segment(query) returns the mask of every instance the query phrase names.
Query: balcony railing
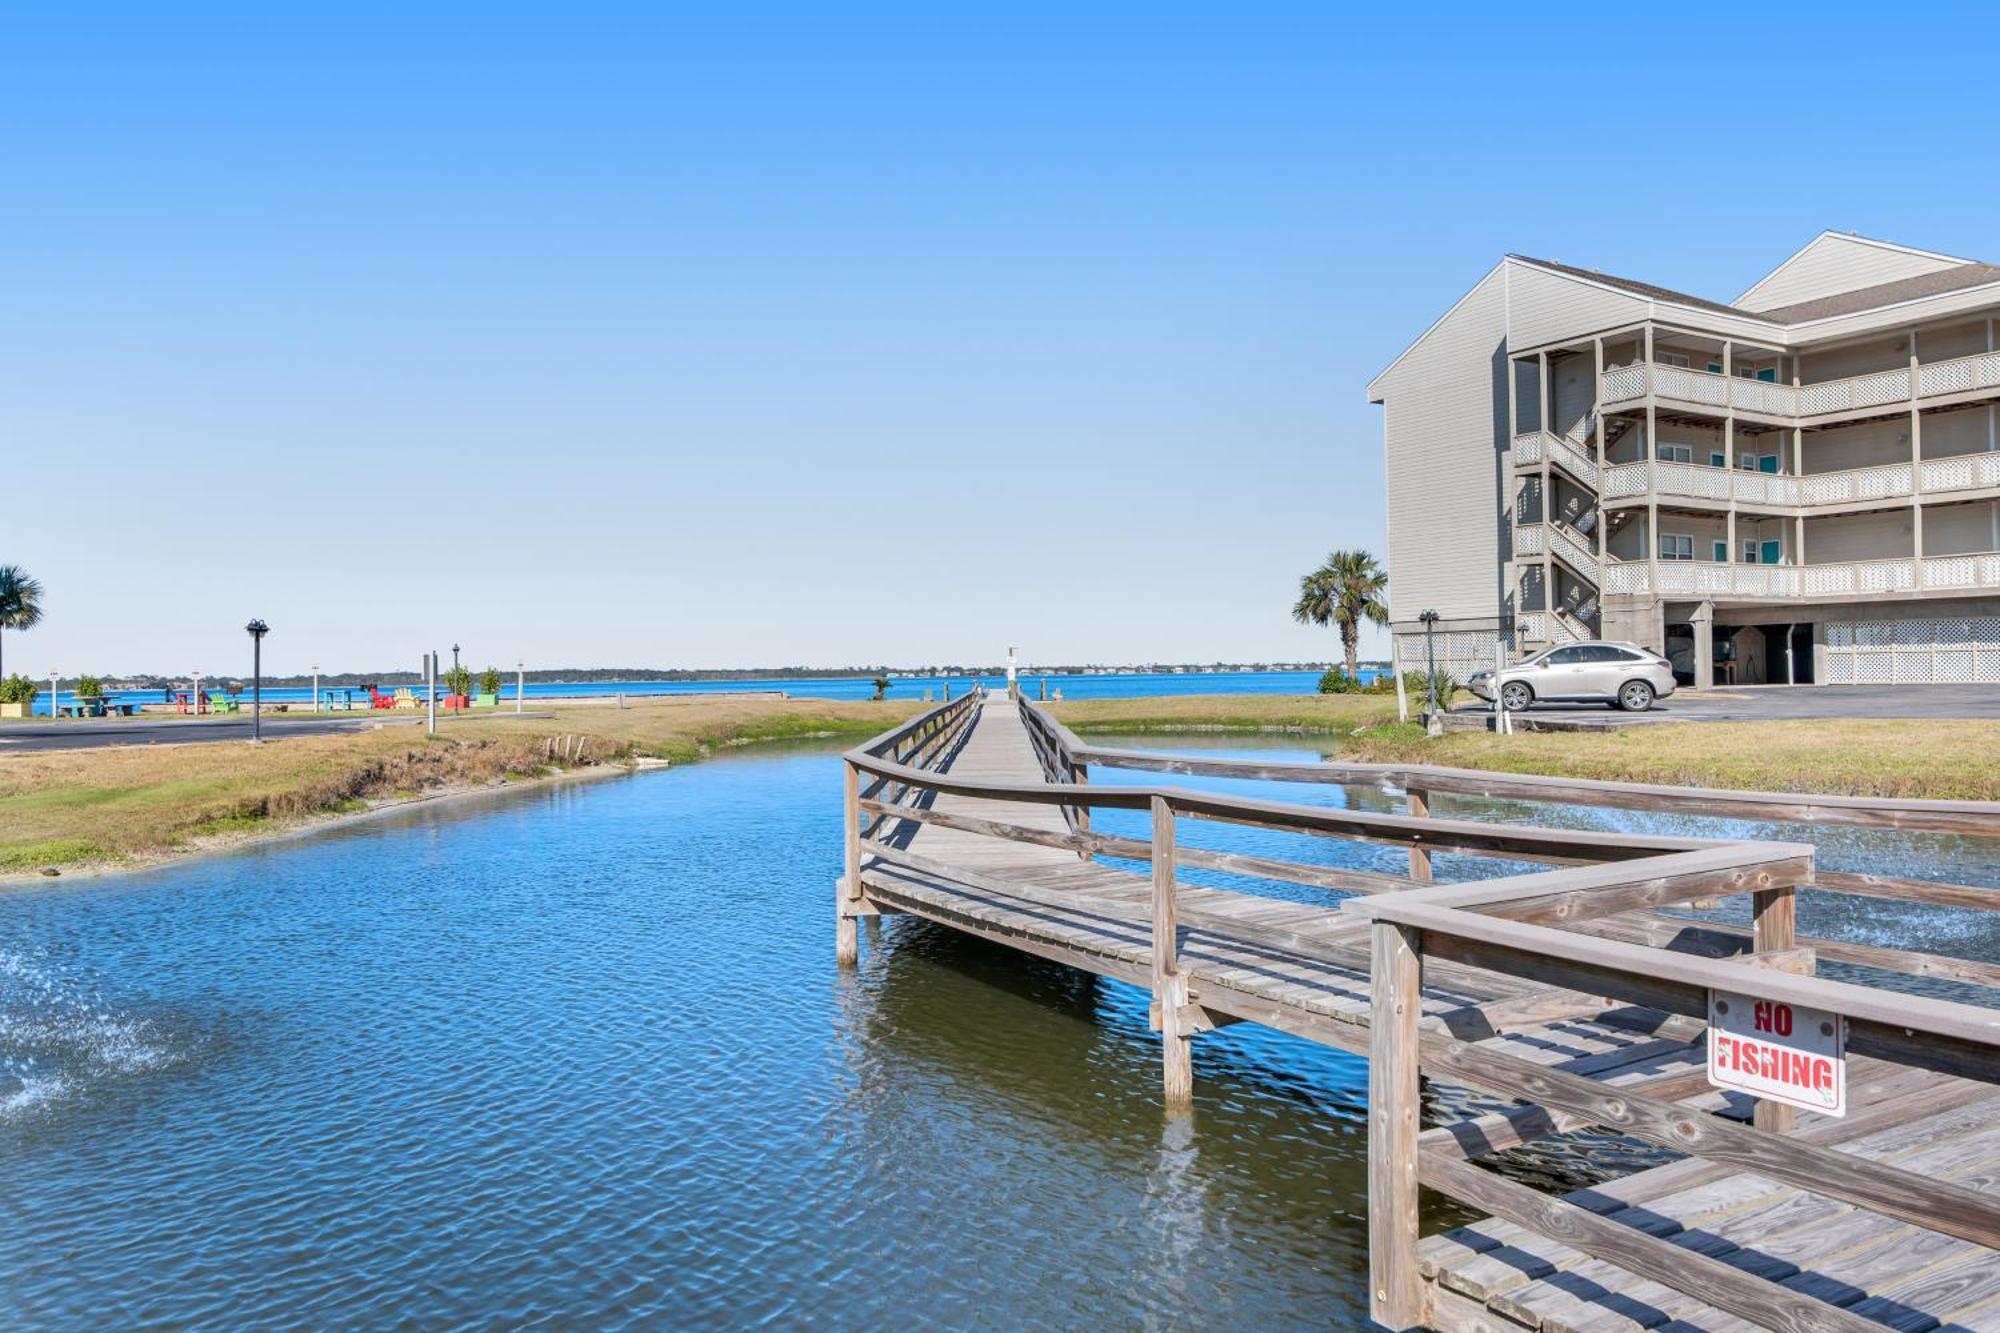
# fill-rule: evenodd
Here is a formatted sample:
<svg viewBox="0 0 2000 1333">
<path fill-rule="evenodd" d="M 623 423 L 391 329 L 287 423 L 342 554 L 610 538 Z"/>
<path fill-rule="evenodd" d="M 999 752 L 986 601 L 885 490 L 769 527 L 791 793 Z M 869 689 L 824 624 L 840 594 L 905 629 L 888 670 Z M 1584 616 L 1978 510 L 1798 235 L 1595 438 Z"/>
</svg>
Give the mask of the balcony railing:
<svg viewBox="0 0 2000 1333">
<path fill-rule="evenodd" d="M 1536 522 L 1516 525 L 1514 535 L 1516 555 L 1541 555 L 1546 550 L 1561 559 L 1574 570 L 1593 583 L 1600 582 L 1601 574 L 1597 557 L 1566 525 Z"/>
<path fill-rule="evenodd" d="M 1684 597 L 1785 598 L 1871 595 L 1915 591 L 1919 586 L 1920 567 L 1923 590 L 1986 589 L 2000 587 L 2000 551 L 1970 554 L 1823 563 L 1789 566 L 1687 561 L 1659 561 L 1655 586 L 1652 566 L 1646 561 L 1613 562 L 1604 567 L 1601 587 L 1606 594 L 1655 594 Z"/>
<path fill-rule="evenodd" d="M 1729 408 L 1782 418 L 1809 419 L 1816 416 L 1864 410 L 1912 400 L 1912 377 L 1908 366 L 1819 383 L 1793 386 L 1663 364 L 1642 364 L 1611 369 L 1600 376 L 1600 399 L 1606 409 L 1644 398 L 1649 387 L 1657 397 L 1714 409 Z M 2000 388 L 2000 352 L 1987 352 L 1918 366 L 1914 385 L 1916 400 Z"/>
<path fill-rule="evenodd" d="M 1516 435 L 1513 441 L 1512 456 L 1516 467 L 1538 466 L 1546 457 L 1592 488 L 1598 486 L 1598 473 L 1595 461 L 1573 438 L 1542 431 L 1531 431 Z"/>
<path fill-rule="evenodd" d="M 1927 493 L 2000 487 L 2000 451 L 1924 460 L 1921 467 L 1922 488 Z"/>
</svg>

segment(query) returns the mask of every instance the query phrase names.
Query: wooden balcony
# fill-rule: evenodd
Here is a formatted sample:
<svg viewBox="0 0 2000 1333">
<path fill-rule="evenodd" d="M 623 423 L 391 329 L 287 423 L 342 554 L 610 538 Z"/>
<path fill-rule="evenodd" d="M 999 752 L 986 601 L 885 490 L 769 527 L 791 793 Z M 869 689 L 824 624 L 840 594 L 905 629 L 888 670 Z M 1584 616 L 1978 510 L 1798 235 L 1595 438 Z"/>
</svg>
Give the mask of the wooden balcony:
<svg viewBox="0 0 2000 1333">
<path fill-rule="evenodd" d="M 1819 383 L 1794 386 L 1661 364 L 1616 367 L 1600 376 L 1600 402 L 1605 411 L 1628 408 L 1644 400 L 1649 390 L 1659 401 L 1709 412 L 1735 410 L 1794 424 L 1812 424 L 1819 419 L 1867 413 L 1899 404 L 1954 401 L 1966 396 L 2000 395 L 2000 352 L 1986 352 L 1917 366 L 1914 379 L 1908 366 Z"/>
</svg>

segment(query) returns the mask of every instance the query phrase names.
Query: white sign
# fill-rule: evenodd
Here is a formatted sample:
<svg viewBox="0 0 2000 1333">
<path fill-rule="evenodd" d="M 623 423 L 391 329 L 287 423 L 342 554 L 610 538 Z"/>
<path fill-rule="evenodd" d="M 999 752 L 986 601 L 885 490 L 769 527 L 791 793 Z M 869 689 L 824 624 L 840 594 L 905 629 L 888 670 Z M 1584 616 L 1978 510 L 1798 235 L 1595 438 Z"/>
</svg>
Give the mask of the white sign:
<svg viewBox="0 0 2000 1333">
<path fill-rule="evenodd" d="M 1844 1116 L 1846 1110 L 1845 1023 L 1842 1015 L 1746 995 L 1711 990 L 1709 1002 L 1708 1076 L 1710 1084 L 1834 1117 Z"/>
</svg>

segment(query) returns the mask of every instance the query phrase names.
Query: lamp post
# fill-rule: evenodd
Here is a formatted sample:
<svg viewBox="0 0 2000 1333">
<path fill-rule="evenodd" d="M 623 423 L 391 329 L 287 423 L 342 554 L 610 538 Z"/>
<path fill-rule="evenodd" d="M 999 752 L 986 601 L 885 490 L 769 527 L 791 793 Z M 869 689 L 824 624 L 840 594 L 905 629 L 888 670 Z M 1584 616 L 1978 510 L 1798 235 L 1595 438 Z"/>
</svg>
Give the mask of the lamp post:
<svg viewBox="0 0 2000 1333">
<path fill-rule="evenodd" d="M 58 715 L 57 708 L 57 693 L 58 673 L 52 667 L 50 677 L 50 694 L 49 705 L 51 718 L 55 719 Z"/>
<path fill-rule="evenodd" d="M 193 689 L 191 703 L 192 715 L 197 716 L 202 715 L 201 673 L 197 667 L 191 671 Z"/>
<path fill-rule="evenodd" d="M 1440 617 L 1435 610 L 1425 610 L 1417 617 L 1425 629 L 1427 660 L 1427 719 L 1436 714 L 1438 707 L 1434 642 L 1434 627 Z"/>
<path fill-rule="evenodd" d="M 268 625 L 259 618 L 251 620 L 245 627 L 253 642 L 253 732 L 252 743 L 261 743 L 261 640 L 269 631 Z"/>
<path fill-rule="evenodd" d="M 460 646 L 455 642 L 453 648 L 454 660 L 453 679 L 456 680 L 460 665 Z"/>
<path fill-rule="evenodd" d="M 319 710 L 319 677 L 320 665 L 315 662 L 312 667 L 313 682 L 312 687 L 312 711 L 316 714 Z"/>
<path fill-rule="evenodd" d="M 524 661 L 517 661 L 517 676 L 516 709 L 517 714 L 522 713 L 524 686 Z"/>
</svg>

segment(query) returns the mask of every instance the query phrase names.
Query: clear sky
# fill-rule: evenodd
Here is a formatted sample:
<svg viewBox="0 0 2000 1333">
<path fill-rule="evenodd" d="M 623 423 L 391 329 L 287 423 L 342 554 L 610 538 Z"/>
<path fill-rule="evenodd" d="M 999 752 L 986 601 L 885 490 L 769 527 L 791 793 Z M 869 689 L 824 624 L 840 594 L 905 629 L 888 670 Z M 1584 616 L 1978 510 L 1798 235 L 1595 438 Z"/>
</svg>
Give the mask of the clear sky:
<svg viewBox="0 0 2000 1333">
<path fill-rule="evenodd" d="M 267 618 L 274 670 L 403 668 L 457 640 L 475 662 L 716 666 L 996 660 L 1013 641 L 1035 662 L 1335 657 L 1336 637 L 1289 623 L 1297 576 L 1336 545 L 1383 549 L 1379 423 L 1364 383 L 1509 249 L 1730 298 L 1825 226 L 1997 259 L 1992 20 L 1983 11 L 1640 7 L 1470 9 L 1020 4 L 1000 6 L 505 6 L 149 7 L 9 7 L 0 58 L 0 562 L 22 563 L 48 587 L 45 625 L 4 642 L 10 670 L 246 670 L 245 620 Z"/>
</svg>

